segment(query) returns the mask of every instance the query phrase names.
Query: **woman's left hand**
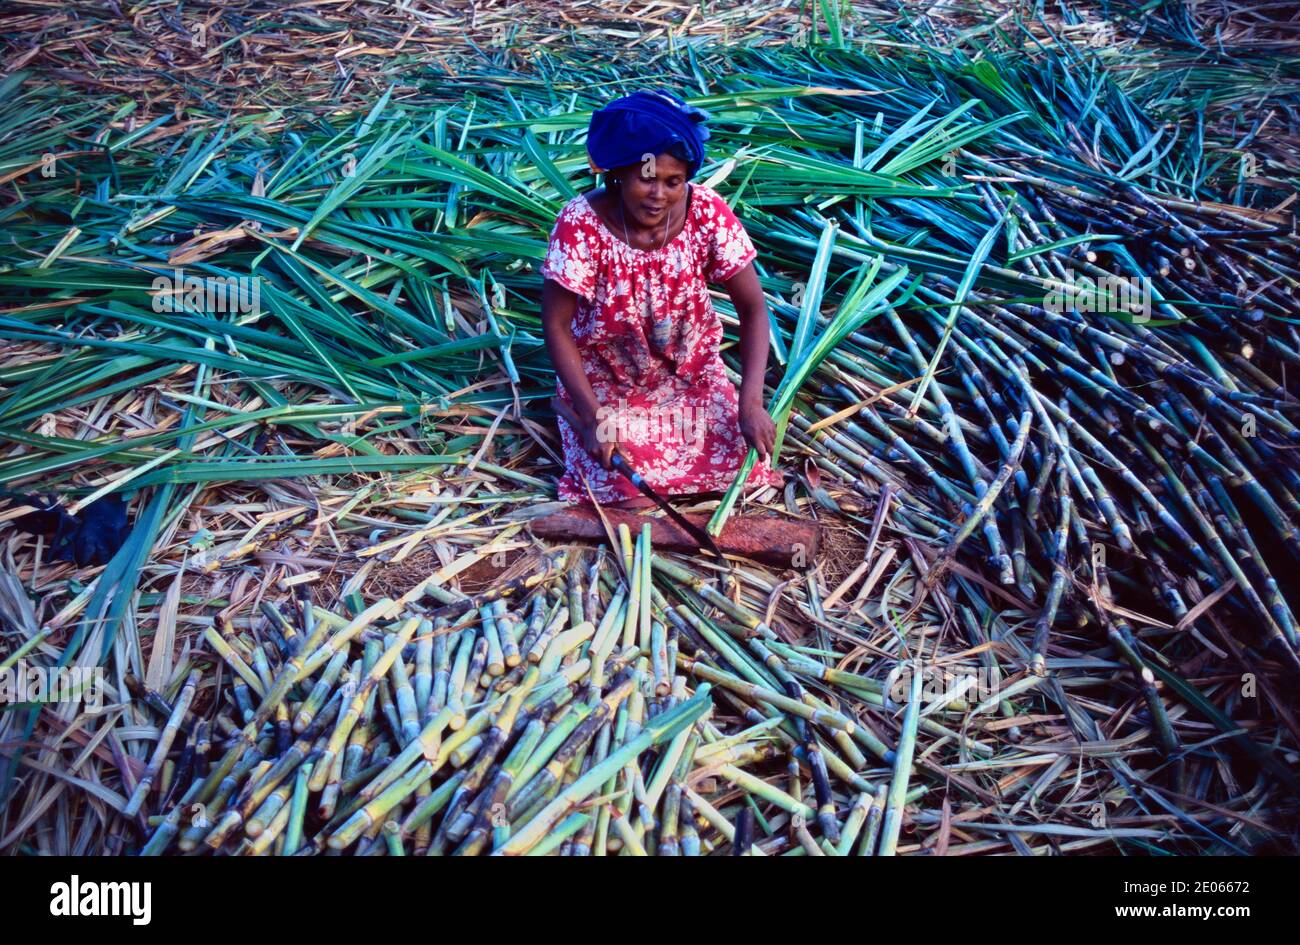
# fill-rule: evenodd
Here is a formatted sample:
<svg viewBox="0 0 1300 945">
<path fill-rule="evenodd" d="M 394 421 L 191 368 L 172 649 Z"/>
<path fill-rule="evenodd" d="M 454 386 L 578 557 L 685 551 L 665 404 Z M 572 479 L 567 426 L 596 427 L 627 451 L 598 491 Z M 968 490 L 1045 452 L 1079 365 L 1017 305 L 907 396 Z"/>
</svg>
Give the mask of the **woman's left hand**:
<svg viewBox="0 0 1300 945">
<path fill-rule="evenodd" d="M 760 460 L 766 462 L 771 455 L 774 446 L 776 433 L 774 421 L 760 403 L 742 403 L 739 410 L 739 425 L 746 442 L 757 452 Z"/>
</svg>

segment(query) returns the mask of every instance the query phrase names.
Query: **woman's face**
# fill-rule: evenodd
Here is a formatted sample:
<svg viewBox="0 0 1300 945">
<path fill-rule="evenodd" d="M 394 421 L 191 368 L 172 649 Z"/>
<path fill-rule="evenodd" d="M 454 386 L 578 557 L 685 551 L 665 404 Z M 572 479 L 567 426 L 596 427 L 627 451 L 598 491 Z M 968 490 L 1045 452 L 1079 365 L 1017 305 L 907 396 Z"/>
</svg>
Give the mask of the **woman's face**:
<svg viewBox="0 0 1300 945">
<path fill-rule="evenodd" d="M 686 196 L 689 167 L 684 161 L 664 152 L 637 165 L 622 168 L 618 176 L 620 193 L 627 216 L 641 226 L 647 228 L 663 225 L 670 211 L 676 212 L 677 206 Z"/>
</svg>

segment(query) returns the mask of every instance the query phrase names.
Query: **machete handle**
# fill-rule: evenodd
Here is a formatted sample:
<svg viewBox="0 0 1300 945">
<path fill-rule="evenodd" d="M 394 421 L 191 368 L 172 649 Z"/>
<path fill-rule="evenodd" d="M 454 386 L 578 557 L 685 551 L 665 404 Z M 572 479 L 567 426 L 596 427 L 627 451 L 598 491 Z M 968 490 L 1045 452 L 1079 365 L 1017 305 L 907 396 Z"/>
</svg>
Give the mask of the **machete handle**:
<svg viewBox="0 0 1300 945">
<path fill-rule="evenodd" d="M 611 457 L 611 464 L 615 469 L 623 474 L 635 485 L 640 486 L 641 480 L 640 476 L 628 463 L 625 457 L 616 448 Z"/>
</svg>

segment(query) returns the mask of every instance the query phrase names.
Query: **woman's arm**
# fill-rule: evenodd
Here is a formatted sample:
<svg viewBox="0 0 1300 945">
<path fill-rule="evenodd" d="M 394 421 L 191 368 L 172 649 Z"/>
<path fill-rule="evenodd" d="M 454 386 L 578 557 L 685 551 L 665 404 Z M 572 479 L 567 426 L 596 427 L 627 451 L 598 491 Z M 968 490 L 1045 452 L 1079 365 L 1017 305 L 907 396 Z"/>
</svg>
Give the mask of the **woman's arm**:
<svg viewBox="0 0 1300 945">
<path fill-rule="evenodd" d="M 749 445 L 756 450 L 761 460 L 767 461 L 775 443 L 775 426 L 763 403 L 763 388 L 769 349 L 769 322 L 765 300 L 756 270 L 752 261 L 723 284 L 735 307 L 739 321 L 739 342 L 742 380 L 739 393 L 739 419 L 742 432 Z"/>
<path fill-rule="evenodd" d="M 551 279 L 546 279 L 543 285 L 541 317 L 544 342 L 561 383 L 569 395 L 583 428 L 575 430 L 586 449 L 606 469 L 612 469 L 612 455 L 617 445 L 612 437 L 603 441 L 599 435 L 599 404 L 585 372 L 572 332 L 572 322 L 577 309 L 578 296 Z"/>
</svg>

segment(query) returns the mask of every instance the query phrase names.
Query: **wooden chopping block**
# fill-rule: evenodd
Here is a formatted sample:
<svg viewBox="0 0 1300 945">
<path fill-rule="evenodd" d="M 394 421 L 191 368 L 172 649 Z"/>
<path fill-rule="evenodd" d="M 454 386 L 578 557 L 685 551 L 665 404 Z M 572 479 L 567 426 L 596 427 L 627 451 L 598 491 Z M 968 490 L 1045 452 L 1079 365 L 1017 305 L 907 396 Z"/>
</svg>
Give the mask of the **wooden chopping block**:
<svg viewBox="0 0 1300 945">
<path fill-rule="evenodd" d="M 820 549 L 820 528 L 815 522 L 789 520 L 775 515 L 747 516 L 731 516 L 715 541 L 725 554 L 748 558 L 773 566 L 803 568 L 812 564 Z M 599 516 L 593 507 L 581 504 L 531 521 L 530 530 L 537 538 L 560 542 L 579 541 L 603 542 L 609 539 Z M 652 544 L 657 549 L 689 553 L 700 551 L 697 542 L 683 529 L 666 517 L 646 515 L 631 511 L 605 509 L 605 514 L 614 529 L 626 522 L 635 539 L 645 522 L 650 522 Z M 684 516 L 701 527 L 706 526 L 710 516 L 705 513 Z M 710 557 L 706 551 L 699 554 Z"/>
</svg>

